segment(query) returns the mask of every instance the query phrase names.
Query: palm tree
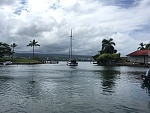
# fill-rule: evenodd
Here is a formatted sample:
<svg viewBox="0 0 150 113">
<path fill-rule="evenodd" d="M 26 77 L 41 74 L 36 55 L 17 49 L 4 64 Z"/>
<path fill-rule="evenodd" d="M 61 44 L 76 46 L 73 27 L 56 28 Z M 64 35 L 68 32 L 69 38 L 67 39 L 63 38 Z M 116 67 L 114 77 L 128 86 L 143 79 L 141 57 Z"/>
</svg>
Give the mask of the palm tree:
<svg viewBox="0 0 150 113">
<path fill-rule="evenodd" d="M 150 43 L 148 43 L 147 45 L 146 43 L 145 49 L 150 50 Z"/>
<path fill-rule="evenodd" d="M 34 47 L 36 46 L 40 46 L 38 43 L 38 41 L 35 41 L 35 38 L 32 42 L 31 40 L 30 43 L 26 46 L 28 47 L 29 46 L 33 47 L 33 60 L 34 58 Z"/>
<path fill-rule="evenodd" d="M 142 50 L 145 50 L 145 45 L 147 44 L 143 44 L 143 42 L 139 44 L 141 46 L 136 49 Z"/>
<path fill-rule="evenodd" d="M 14 43 L 9 46 L 11 46 L 13 50 L 12 51 L 12 60 L 13 58 L 13 54 L 15 53 L 14 50 L 14 49 L 17 45 Z"/>
<path fill-rule="evenodd" d="M 117 50 L 115 50 L 113 46 L 115 46 L 115 43 L 111 41 L 113 41 L 113 39 L 111 37 L 109 40 L 103 39 L 102 42 L 102 51 L 100 52 L 104 53 L 108 53 L 112 54 L 117 52 Z"/>
</svg>

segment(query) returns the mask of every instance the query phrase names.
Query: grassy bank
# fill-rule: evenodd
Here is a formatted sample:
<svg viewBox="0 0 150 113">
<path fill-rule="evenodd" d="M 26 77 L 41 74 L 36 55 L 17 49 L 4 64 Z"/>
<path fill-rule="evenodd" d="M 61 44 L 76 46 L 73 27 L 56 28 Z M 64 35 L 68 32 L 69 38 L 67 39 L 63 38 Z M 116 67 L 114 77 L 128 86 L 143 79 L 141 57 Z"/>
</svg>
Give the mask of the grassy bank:
<svg viewBox="0 0 150 113">
<path fill-rule="evenodd" d="M 4 58 L 0 58 L 0 61 L 1 63 L 6 61 L 10 61 L 14 64 L 38 64 L 42 62 L 36 60 L 30 59 L 16 59 Z"/>
</svg>

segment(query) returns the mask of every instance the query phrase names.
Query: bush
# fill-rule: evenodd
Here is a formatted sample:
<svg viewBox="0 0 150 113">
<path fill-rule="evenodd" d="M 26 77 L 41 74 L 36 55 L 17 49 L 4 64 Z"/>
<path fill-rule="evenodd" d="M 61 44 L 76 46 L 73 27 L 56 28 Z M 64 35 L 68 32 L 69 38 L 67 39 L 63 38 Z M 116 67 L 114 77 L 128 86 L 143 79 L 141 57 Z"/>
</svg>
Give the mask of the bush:
<svg viewBox="0 0 150 113">
<path fill-rule="evenodd" d="M 120 54 L 111 54 L 103 53 L 105 54 L 100 54 L 97 58 L 97 63 L 100 65 L 113 65 L 117 63 L 120 59 Z"/>
</svg>

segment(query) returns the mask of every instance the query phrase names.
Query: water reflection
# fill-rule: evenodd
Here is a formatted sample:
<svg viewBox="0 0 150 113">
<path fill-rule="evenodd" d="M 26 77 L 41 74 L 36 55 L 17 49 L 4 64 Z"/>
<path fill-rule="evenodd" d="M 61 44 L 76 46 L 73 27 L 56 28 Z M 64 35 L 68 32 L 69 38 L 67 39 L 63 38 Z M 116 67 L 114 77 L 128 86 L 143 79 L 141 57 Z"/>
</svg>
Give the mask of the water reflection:
<svg viewBox="0 0 150 113">
<path fill-rule="evenodd" d="M 141 86 L 141 88 L 146 90 L 146 94 L 147 92 L 150 97 L 150 83 L 145 83 L 143 82 Z M 149 110 L 150 108 L 150 99 L 148 104 L 147 106 Z"/>
<path fill-rule="evenodd" d="M 118 79 L 117 76 L 118 75 L 120 74 L 120 71 L 116 70 L 115 67 L 104 67 L 103 71 L 102 69 L 101 71 L 102 85 L 103 90 L 104 94 L 108 95 L 106 94 L 112 94 L 115 90 L 112 89 L 114 88 L 116 83 L 114 82 Z"/>
<path fill-rule="evenodd" d="M 141 88 L 146 90 L 146 94 L 147 92 L 150 97 L 150 83 L 142 83 Z"/>
<path fill-rule="evenodd" d="M 149 87 L 144 86 L 144 92 L 141 88 L 141 81 L 138 79 L 136 79 L 140 74 L 145 72 L 146 69 L 141 68 L 121 67 L 112 67 L 94 66 L 88 63 L 80 63 L 80 65 L 76 67 L 70 67 L 66 66 L 66 62 L 61 65 L 36 65 L 32 66 L 28 65 L 22 66 L 15 66 L 0 68 L 0 102 L 1 100 L 0 109 L 0 113 L 19 113 L 23 112 L 28 113 L 74 113 L 99 113 L 103 112 L 112 113 L 149 113 L 150 105 L 149 96 L 145 95 L 145 89 L 150 95 L 150 91 Z"/>
</svg>

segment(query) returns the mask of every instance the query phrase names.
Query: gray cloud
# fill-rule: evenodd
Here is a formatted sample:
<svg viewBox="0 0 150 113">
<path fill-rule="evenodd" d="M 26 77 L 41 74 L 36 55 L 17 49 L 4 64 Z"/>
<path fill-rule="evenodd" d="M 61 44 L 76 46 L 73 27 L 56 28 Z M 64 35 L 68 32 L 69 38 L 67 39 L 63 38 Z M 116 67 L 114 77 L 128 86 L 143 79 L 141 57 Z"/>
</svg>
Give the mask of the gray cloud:
<svg viewBox="0 0 150 113">
<path fill-rule="evenodd" d="M 17 2 L 15 1 L 17 0 L 0 0 L 0 6 L 3 5 L 11 5 Z"/>
<path fill-rule="evenodd" d="M 47 0 L 41 0 L 36 2 L 33 0 L 23 3 L 17 0 L 15 5 L 9 6 L 4 6 L 0 10 L 0 15 L 2 16 L 0 25 L 0 40 L 10 44 L 14 42 L 18 45 L 15 50 L 18 52 L 31 52 L 33 48 L 25 47 L 31 40 L 36 39 L 41 46 L 36 48 L 36 52 L 48 53 L 52 54 L 53 53 L 59 54 L 60 53 L 68 54 L 69 50 L 70 30 L 73 29 L 73 54 L 81 54 L 92 55 L 97 54 L 101 47 L 101 42 L 104 38 L 108 39 L 113 38 L 116 44 L 115 48 L 121 53 L 122 57 L 138 48 L 140 42 L 149 43 L 149 39 L 150 33 L 148 32 L 150 29 L 150 0 L 128 0 L 124 1 L 110 0 L 71 0 L 67 2 L 63 1 L 55 0 L 51 1 Z M 7 1 L 2 0 L 4 1 L 0 1 L 0 4 L 7 4 Z M 13 1 L 11 4 L 15 2 Z"/>
</svg>

